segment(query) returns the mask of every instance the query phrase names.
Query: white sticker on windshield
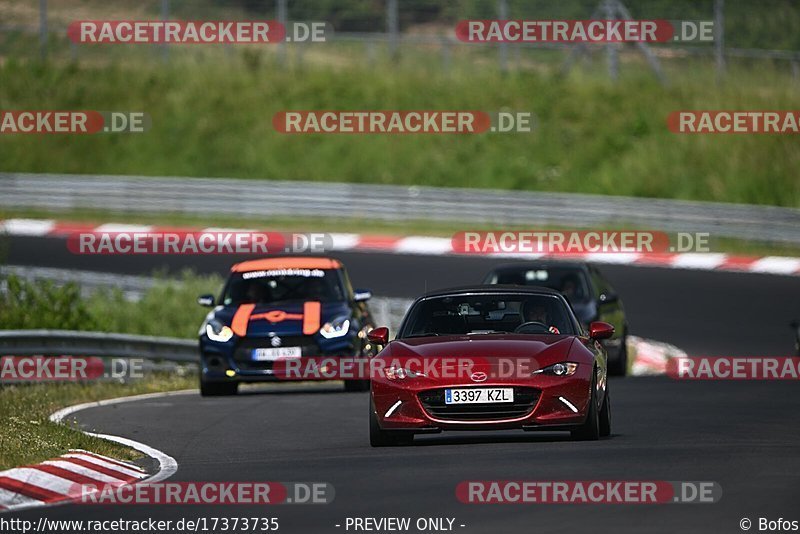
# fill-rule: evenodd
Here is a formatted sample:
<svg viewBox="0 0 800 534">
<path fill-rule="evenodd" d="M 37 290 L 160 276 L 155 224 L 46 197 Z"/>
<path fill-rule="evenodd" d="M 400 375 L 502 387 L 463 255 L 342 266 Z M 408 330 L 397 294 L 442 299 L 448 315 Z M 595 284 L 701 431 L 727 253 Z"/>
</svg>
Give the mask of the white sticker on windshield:
<svg viewBox="0 0 800 534">
<path fill-rule="evenodd" d="M 242 279 L 250 279 L 283 276 L 289 276 L 310 278 L 313 277 L 317 278 L 324 277 L 324 271 L 320 269 L 275 269 L 271 270 L 265 270 L 246 272 L 242 274 Z"/>
</svg>

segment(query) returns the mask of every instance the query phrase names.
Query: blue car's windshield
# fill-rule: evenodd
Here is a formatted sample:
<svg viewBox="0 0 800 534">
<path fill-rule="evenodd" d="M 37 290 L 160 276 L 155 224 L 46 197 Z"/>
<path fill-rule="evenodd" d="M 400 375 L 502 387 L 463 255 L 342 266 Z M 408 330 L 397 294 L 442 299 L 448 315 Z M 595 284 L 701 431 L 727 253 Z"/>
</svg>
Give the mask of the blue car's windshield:
<svg viewBox="0 0 800 534">
<path fill-rule="evenodd" d="M 225 289 L 222 301 L 224 305 L 238 305 L 247 303 L 262 304 L 292 300 L 346 301 L 346 293 L 339 271 L 335 269 L 293 269 L 275 269 L 237 273 L 233 273 Z"/>
</svg>

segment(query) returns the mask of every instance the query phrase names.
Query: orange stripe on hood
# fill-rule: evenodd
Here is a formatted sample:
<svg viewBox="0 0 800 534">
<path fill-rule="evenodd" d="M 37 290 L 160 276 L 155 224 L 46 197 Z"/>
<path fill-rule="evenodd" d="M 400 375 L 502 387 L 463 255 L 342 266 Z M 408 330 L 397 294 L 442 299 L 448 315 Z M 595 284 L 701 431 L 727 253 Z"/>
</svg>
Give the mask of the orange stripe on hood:
<svg viewBox="0 0 800 534">
<path fill-rule="evenodd" d="M 231 327 L 232 330 L 236 335 L 241 337 L 247 335 L 247 329 L 250 317 L 255 307 L 255 304 L 241 304 L 237 310 L 232 320 Z"/>
<path fill-rule="evenodd" d="M 303 322 L 303 333 L 306 335 L 312 335 L 317 333 L 320 329 L 321 309 L 321 303 L 317 301 L 310 301 L 304 303 Z"/>
</svg>

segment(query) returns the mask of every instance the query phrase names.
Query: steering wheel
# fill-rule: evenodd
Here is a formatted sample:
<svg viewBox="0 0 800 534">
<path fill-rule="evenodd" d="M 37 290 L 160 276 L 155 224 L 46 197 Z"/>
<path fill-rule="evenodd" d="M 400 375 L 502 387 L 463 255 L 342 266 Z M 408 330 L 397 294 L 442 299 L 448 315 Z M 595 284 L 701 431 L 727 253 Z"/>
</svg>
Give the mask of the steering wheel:
<svg viewBox="0 0 800 534">
<path fill-rule="evenodd" d="M 536 321 L 530 321 L 521 324 L 515 328 L 514 333 L 548 333 L 548 326 L 544 323 Z M 534 328 L 541 331 L 527 332 L 526 330 Z"/>
</svg>

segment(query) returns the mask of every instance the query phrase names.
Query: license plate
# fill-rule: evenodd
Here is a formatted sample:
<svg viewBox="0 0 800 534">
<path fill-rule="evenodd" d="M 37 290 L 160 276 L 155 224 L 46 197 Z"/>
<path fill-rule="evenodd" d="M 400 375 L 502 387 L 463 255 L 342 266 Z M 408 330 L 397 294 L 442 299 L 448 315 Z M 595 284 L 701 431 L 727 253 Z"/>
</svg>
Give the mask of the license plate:
<svg viewBox="0 0 800 534">
<path fill-rule="evenodd" d="M 301 347 L 279 347 L 275 348 L 257 348 L 252 350 L 252 359 L 255 361 L 271 361 L 280 358 L 297 358 L 301 357 Z"/>
<path fill-rule="evenodd" d="M 464 389 L 445 389 L 445 404 L 468 404 L 499 403 L 514 402 L 514 392 L 513 388 L 468 388 Z"/>
</svg>

